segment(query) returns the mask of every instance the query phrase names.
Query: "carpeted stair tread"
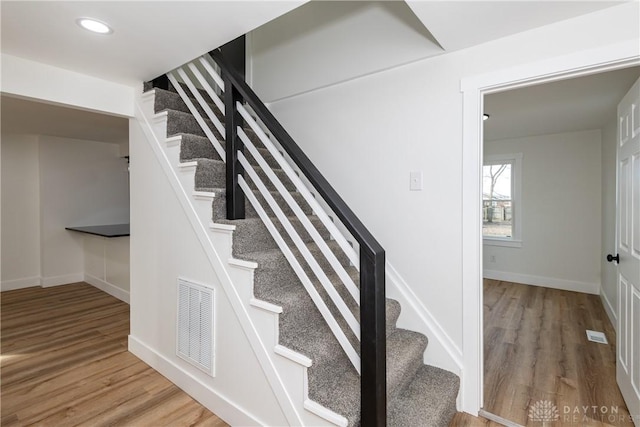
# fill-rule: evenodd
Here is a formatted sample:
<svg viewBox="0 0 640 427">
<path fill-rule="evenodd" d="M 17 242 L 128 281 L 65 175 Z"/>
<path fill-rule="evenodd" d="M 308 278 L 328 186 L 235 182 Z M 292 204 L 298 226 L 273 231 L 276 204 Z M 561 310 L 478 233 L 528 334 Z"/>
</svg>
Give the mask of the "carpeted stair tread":
<svg viewBox="0 0 640 427">
<path fill-rule="evenodd" d="M 208 138 L 192 134 L 184 133 L 180 133 L 181 140 L 180 145 L 180 161 L 185 162 L 202 159 L 222 160 L 216 151 Z"/>
<path fill-rule="evenodd" d="M 166 112 L 168 117 L 167 124 L 167 137 L 173 136 L 184 133 L 191 134 L 199 136 L 206 137 L 205 133 L 194 116 L 189 113 L 168 108 L 161 110 Z M 225 138 L 209 119 L 203 116 L 204 123 L 211 131 L 216 139 L 222 144 Z M 245 127 L 244 132 L 257 148 L 263 148 L 263 145 L 259 138 L 252 129 Z M 225 122 L 221 122 L 223 127 Z"/>
<path fill-rule="evenodd" d="M 185 83 L 180 83 L 180 85 L 185 92 L 186 93 L 187 93 L 190 98 L 194 98 L 194 96 L 191 92 L 188 87 Z M 201 88 L 197 88 L 199 93 L 206 99 L 210 99 L 205 89 Z M 177 94 L 177 92 L 175 88 L 171 82 L 169 82 L 169 91 L 170 91 Z M 218 88 L 217 84 L 213 83 L 214 84 L 211 84 L 212 89 L 217 90 Z M 222 100 L 224 95 L 225 94 L 220 94 L 222 95 L 219 95 Z"/>
<path fill-rule="evenodd" d="M 199 191 L 206 189 L 226 186 L 225 185 L 226 181 L 226 173 L 225 164 L 222 160 L 204 159 L 198 159 L 195 175 L 195 189 Z"/>
<path fill-rule="evenodd" d="M 427 337 L 417 332 L 403 329 L 396 329 L 387 339 L 387 390 L 388 400 L 392 401 L 411 380 L 420 367 L 423 365 L 423 356 L 428 343 Z"/>
<path fill-rule="evenodd" d="M 313 358 L 313 364 L 309 371 L 309 395 L 311 399 L 349 418 L 349 425 L 358 425 L 360 417 L 360 377 L 341 350 L 324 345 L 333 352 L 326 351 Z M 422 364 L 423 353 L 426 346 L 426 338 L 414 332 L 400 329 L 396 329 L 387 339 L 387 391 L 388 401 L 393 401 L 406 382 L 408 377 L 412 376 Z M 414 339 L 418 336 L 425 341 Z"/>
<path fill-rule="evenodd" d="M 233 236 L 233 251 L 234 255 L 238 256 L 244 253 L 274 249 L 279 248 L 265 225 L 260 218 L 247 218 L 249 219 L 231 220 L 221 219 L 216 222 L 220 223 L 231 224 L 237 226 Z M 311 236 L 305 229 L 301 221 L 295 216 L 286 217 L 304 242 L 310 242 L 313 240 Z M 323 240 L 327 240 L 331 237 L 329 233 L 323 225 L 319 218 L 311 215 L 308 219 L 316 229 Z M 287 243 L 292 244 L 291 240 L 283 226 L 277 218 L 270 218 Z"/>
<path fill-rule="evenodd" d="M 388 426 L 393 427 L 447 427 L 456 412 L 456 399 L 459 387 L 459 378 L 453 373 L 428 365 L 423 365 L 418 371 L 413 380 L 408 385 L 389 406 L 388 417 Z"/>
<path fill-rule="evenodd" d="M 207 137 L 186 133 L 180 133 L 181 140 L 180 151 L 180 161 L 185 162 L 202 159 L 222 160 Z M 264 159 L 271 168 L 276 169 L 280 168 L 276 160 L 266 148 L 257 148 Z M 250 155 L 246 157 L 253 166 L 259 163 Z M 224 149 L 226 144 L 222 140 L 221 144 Z"/>
<path fill-rule="evenodd" d="M 350 425 L 356 425 L 359 415 L 359 376 L 348 359 L 303 286 L 299 283 L 295 286 L 278 286 L 272 280 L 265 286 L 255 286 L 254 293 L 257 298 L 282 306 L 285 315 L 280 315 L 280 332 L 279 341 L 282 345 L 306 355 L 314 361 L 309 371 L 309 395 L 311 399 L 347 417 L 350 421 Z M 427 342 L 426 337 L 417 333 L 395 328 L 399 307 L 397 301 L 387 299 L 386 304 L 387 321 L 393 332 L 389 335 L 387 344 L 388 364 L 387 372 L 389 396 L 393 397 L 422 364 L 422 358 Z"/>
<path fill-rule="evenodd" d="M 356 319 L 360 319 L 360 311 L 359 300 L 357 303 L 338 274 L 334 272 L 331 273 L 327 274 L 328 278 L 334 286 L 336 290 Z M 398 301 L 387 298 L 386 301 L 386 329 L 387 335 L 395 329 L 397 321 L 401 312 L 401 307 Z M 359 289 L 360 285 L 360 278 L 358 270 L 354 267 L 345 267 L 345 270 L 350 277 L 357 288 Z M 333 307 L 329 306 L 331 310 Z"/>
<path fill-rule="evenodd" d="M 226 218 L 226 188 L 215 187 L 213 188 L 201 188 L 198 190 L 212 192 L 216 195 L 213 204 L 212 220 L 216 221 Z M 271 195 L 282 209 L 285 215 L 293 217 L 294 213 L 285 201 L 280 193 L 276 191 L 270 191 Z M 303 196 L 298 192 L 291 192 L 290 194 L 294 200 L 298 203 L 304 213 L 308 215 L 312 215 L 312 209 L 306 202 Z M 254 218 L 258 217 L 257 213 L 250 202 L 245 197 L 245 206 L 246 218 Z M 258 200 L 261 206 L 267 206 L 266 202 L 261 194 L 256 190 L 252 191 Z"/>
<path fill-rule="evenodd" d="M 259 267 L 254 272 L 254 285 L 256 288 L 263 284 L 274 282 L 280 284 L 298 283 L 298 279 L 296 274 L 283 253 L 278 248 L 273 250 L 245 253 L 238 256 L 241 259 L 257 262 Z M 317 261 L 322 270 L 330 274 L 333 270 L 329 263 L 315 243 L 308 242 L 306 245 L 312 255 Z M 342 265 L 348 265 L 348 260 L 335 241 L 328 241 L 327 245 Z M 303 260 L 301 264 L 308 275 L 314 274 Z M 296 258 L 302 260 L 302 258 L 297 248 L 293 248 L 292 252 Z"/>
<path fill-rule="evenodd" d="M 226 169 L 225 164 L 222 160 L 206 159 L 198 159 L 198 164 L 196 169 L 195 182 L 196 189 L 206 189 L 223 187 L 226 183 Z M 284 171 L 280 169 L 271 169 L 289 192 L 297 190 L 295 186 L 288 178 Z M 270 190 L 276 190 L 275 186 L 267 176 L 265 172 L 258 166 L 254 166 L 254 170 L 264 185 Z M 257 186 L 245 171 L 245 178 L 251 188 L 256 188 Z"/>
<path fill-rule="evenodd" d="M 154 110 L 156 113 L 165 109 L 169 109 L 183 112 L 191 114 L 188 107 L 177 92 L 156 88 L 155 93 Z M 212 111 L 221 122 L 224 123 L 224 115 L 213 102 L 205 92 L 203 97 Z M 206 113 L 197 100 L 194 98 L 189 90 L 185 88 L 185 90 L 189 97 L 192 103 L 204 118 L 208 117 Z"/>
<path fill-rule="evenodd" d="M 205 137 L 206 135 L 198 123 L 194 116 L 189 113 L 184 112 L 167 108 L 162 111 L 167 113 L 168 118 L 167 123 L 167 137 L 168 137 L 183 133 L 187 133 Z M 210 120 L 204 117 L 204 121 L 218 141 L 223 141 L 224 138 Z"/>
</svg>

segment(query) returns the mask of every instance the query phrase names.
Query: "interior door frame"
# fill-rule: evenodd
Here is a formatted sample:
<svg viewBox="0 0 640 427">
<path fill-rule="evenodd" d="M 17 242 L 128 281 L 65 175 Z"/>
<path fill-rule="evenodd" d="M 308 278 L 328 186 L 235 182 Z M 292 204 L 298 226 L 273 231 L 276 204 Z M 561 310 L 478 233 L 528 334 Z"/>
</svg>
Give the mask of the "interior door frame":
<svg viewBox="0 0 640 427">
<path fill-rule="evenodd" d="M 462 258 L 463 368 L 461 377 L 460 410 L 472 414 L 478 414 L 483 405 L 483 333 L 482 230 L 481 211 L 483 148 L 483 126 L 482 122 L 484 95 L 544 83 L 572 78 L 640 65 L 640 50 L 636 41 L 631 40 L 602 48 L 597 48 L 538 62 L 523 65 L 486 74 L 467 77 L 461 80 L 461 91 L 463 96 L 462 205 Z"/>
</svg>

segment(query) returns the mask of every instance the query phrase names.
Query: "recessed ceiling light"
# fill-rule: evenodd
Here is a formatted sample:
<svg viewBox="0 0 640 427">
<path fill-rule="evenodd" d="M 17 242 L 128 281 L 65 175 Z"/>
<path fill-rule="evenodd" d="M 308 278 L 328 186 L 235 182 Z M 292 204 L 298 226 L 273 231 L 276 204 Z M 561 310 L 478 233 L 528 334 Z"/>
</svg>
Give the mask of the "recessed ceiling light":
<svg viewBox="0 0 640 427">
<path fill-rule="evenodd" d="M 485 121 L 489 119 L 490 117 L 490 115 L 485 113 L 484 115 L 483 113 L 483 121 Z"/>
<path fill-rule="evenodd" d="M 113 29 L 110 28 L 106 23 L 96 20 L 92 18 L 80 18 L 76 20 L 78 25 L 87 30 L 95 33 L 104 34 L 109 34 L 113 33 Z"/>
</svg>

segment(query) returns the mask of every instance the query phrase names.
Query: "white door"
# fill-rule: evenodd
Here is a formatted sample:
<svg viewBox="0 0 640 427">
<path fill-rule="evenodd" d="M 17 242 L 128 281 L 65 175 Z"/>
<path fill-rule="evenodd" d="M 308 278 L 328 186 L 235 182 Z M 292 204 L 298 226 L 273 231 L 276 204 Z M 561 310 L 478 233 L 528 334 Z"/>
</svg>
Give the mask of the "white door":
<svg viewBox="0 0 640 427">
<path fill-rule="evenodd" d="M 634 419 L 636 425 L 640 426 L 640 78 L 618 105 L 618 118 L 619 122 L 617 152 L 617 222 L 616 226 L 618 254 L 619 258 L 617 271 L 618 287 L 618 323 L 617 346 L 617 381 L 629 410 Z"/>
</svg>

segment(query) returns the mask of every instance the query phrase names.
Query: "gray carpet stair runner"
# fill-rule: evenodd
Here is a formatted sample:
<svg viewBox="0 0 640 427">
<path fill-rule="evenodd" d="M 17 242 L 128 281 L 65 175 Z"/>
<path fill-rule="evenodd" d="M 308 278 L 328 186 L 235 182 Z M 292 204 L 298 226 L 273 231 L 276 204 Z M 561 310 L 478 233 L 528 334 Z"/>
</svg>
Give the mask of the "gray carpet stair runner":
<svg viewBox="0 0 640 427">
<path fill-rule="evenodd" d="M 360 426 L 360 378 L 291 267 L 251 205 L 246 200 L 246 219 L 232 221 L 226 220 L 225 191 L 225 166 L 178 94 L 173 91 L 155 89 L 155 112 L 168 111 L 168 136 L 181 135 L 180 161 L 197 161 L 194 189 L 216 193 L 212 208 L 212 218 L 215 222 L 235 224 L 236 230 L 233 235 L 233 253 L 236 258 L 258 262 L 254 278 L 254 291 L 255 297 L 282 307 L 279 338 L 280 344 L 305 355 L 314 362 L 308 372 L 309 382 L 309 398 L 347 418 L 350 426 Z M 428 340 L 424 335 L 395 327 L 401 309 L 398 301 L 386 299 L 387 344 L 388 426 L 447 426 L 455 412 L 459 381 L 457 375 L 422 363 Z M 329 234 L 294 187 L 265 148 L 259 148 L 264 157 L 311 220 L 355 282 L 359 284 L 358 273 L 335 243 L 329 239 Z M 318 254 L 319 263 L 355 316 L 359 319 L 359 308 L 344 286 L 280 195 L 272 191 L 274 196 L 313 254 Z M 314 284 L 358 352 L 359 344 L 319 283 Z M 254 167 L 270 190 L 275 190 L 260 168 Z M 263 146 L 250 129 L 245 131 L 258 148 Z M 270 215 L 275 216 L 255 189 L 255 194 Z M 212 108 L 224 124 L 224 118 L 212 103 Z M 258 164 L 247 153 L 249 163 Z M 308 277 L 314 277 L 307 266 Z M 248 177 L 247 182 L 254 188 L 253 184 Z"/>
</svg>

